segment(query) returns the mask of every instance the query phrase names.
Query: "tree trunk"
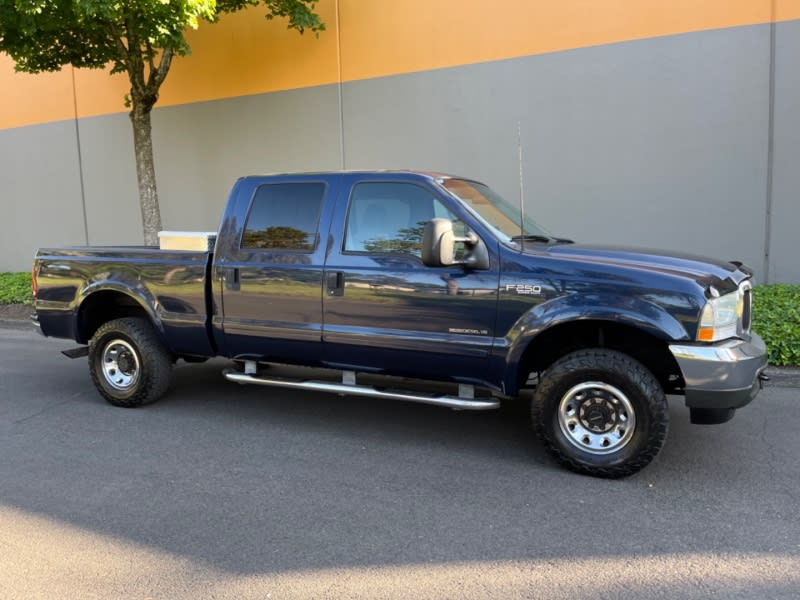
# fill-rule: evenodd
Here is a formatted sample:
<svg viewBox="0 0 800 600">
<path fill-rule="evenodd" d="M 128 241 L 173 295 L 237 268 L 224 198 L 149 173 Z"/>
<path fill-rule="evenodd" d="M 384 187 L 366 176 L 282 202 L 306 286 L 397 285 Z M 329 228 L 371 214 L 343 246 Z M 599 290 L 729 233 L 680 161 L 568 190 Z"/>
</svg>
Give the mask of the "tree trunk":
<svg viewBox="0 0 800 600">
<path fill-rule="evenodd" d="M 159 246 L 158 233 L 161 229 L 161 219 L 157 192 L 151 133 L 151 112 L 149 108 L 143 108 L 134 101 L 134 106 L 130 114 L 133 130 L 134 148 L 145 246 Z"/>
</svg>

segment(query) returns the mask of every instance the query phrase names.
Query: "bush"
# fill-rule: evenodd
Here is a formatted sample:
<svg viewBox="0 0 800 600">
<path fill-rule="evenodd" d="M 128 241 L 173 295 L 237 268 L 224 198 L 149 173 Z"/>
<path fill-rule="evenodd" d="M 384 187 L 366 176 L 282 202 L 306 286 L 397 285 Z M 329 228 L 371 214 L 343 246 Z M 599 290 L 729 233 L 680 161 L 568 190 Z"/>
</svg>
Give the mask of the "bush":
<svg viewBox="0 0 800 600">
<path fill-rule="evenodd" d="M 17 303 L 32 304 L 31 273 L 0 273 L 0 304 L 13 304 Z"/>
<path fill-rule="evenodd" d="M 769 363 L 780 366 L 800 366 L 800 285 L 775 284 L 756 286 L 753 291 L 753 329 L 765 339 L 769 352 Z"/>
</svg>

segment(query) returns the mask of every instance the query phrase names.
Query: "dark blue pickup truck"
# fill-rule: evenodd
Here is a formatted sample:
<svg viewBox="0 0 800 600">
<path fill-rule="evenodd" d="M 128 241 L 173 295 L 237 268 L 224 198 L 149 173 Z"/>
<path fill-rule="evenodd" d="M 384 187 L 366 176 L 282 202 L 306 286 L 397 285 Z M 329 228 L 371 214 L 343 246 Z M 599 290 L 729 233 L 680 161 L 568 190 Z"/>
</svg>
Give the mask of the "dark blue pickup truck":
<svg viewBox="0 0 800 600">
<path fill-rule="evenodd" d="M 34 264 L 35 321 L 44 335 L 72 339 L 84 346 L 67 354 L 88 356 L 91 376 L 101 395 L 115 406 L 132 407 L 155 401 L 167 391 L 172 365 L 179 359 L 194 362 L 221 355 L 236 362 L 224 375 L 233 382 L 316 390 L 427 403 L 459 409 L 493 409 L 505 402 L 529 400 L 533 426 L 548 451 L 564 466 L 582 473 L 606 477 L 626 476 L 646 466 L 661 449 L 668 430 L 667 394 L 684 395 L 693 423 L 723 423 L 757 394 L 766 364 L 766 346 L 751 329 L 751 271 L 741 264 L 648 250 L 582 245 L 551 235 L 483 184 L 466 178 L 426 172 L 340 172 L 244 177 L 235 183 L 216 234 L 163 233 L 161 248 L 115 247 L 40 249 Z M 327 376 L 304 379 L 272 376 L 267 363 L 320 367 Z"/>
</svg>

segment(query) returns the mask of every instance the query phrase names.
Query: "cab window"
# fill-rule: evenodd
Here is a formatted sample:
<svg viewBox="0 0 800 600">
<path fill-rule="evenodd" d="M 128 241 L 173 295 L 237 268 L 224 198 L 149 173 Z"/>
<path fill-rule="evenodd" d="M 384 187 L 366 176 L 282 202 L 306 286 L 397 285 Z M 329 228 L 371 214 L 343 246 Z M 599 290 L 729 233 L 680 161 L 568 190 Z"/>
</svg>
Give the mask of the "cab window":
<svg viewBox="0 0 800 600">
<path fill-rule="evenodd" d="M 247 249 L 279 249 L 309 252 L 313 251 L 316 245 L 318 224 L 325 191 L 325 184 L 320 182 L 303 182 L 301 183 L 269 184 L 260 186 L 255 193 L 246 222 L 241 247 Z"/>
<path fill-rule="evenodd" d="M 455 218 L 430 191 L 415 184 L 396 182 L 364 182 L 356 185 L 351 195 L 347 221 L 344 251 L 349 252 L 390 253 L 406 253 L 421 257 L 421 244 L 425 224 L 434 217 Z"/>
</svg>

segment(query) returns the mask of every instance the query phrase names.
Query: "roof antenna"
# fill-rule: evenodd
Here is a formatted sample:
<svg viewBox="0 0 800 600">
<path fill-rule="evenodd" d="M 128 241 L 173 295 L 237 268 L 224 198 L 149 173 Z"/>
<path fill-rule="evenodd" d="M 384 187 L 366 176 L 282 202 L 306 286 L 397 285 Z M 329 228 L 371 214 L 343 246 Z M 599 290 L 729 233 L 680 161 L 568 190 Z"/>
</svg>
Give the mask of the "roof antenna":
<svg viewBox="0 0 800 600">
<path fill-rule="evenodd" d="M 520 252 L 524 252 L 524 242 L 525 238 L 524 223 L 524 195 L 523 172 L 523 153 L 521 133 L 521 122 L 518 120 L 518 149 L 519 171 L 519 192 L 520 232 Z"/>
</svg>

